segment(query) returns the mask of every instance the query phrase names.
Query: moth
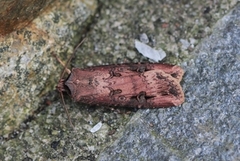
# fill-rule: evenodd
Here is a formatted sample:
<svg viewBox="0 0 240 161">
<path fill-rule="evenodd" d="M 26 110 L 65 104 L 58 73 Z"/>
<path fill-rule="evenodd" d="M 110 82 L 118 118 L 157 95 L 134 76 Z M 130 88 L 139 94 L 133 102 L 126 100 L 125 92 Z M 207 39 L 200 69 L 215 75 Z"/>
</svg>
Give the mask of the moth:
<svg viewBox="0 0 240 161">
<path fill-rule="evenodd" d="M 65 104 L 62 93 L 67 92 L 75 102 L 80 102 L 91 105 L 104 106 L 124 107 L 143 108 L 156 108 L 178 106 L 184 102 L 184 94 L 180 82 L 182 79 L 184 72 L 181 67 L 174 65 L 155 63 L 136 63 L 138 64 L 131 63 L 129 64 L 109 65 L 90 67 L 84 69 L 74 68 L 71 70 L 65 68 L 68 74 L 68 78 L 63 79 L 64 72 L 63 72 L 56 88 L 61 95 L 64 106 Z M 72 58 L 71 56 L 67 63 L 68 64 Z M 55 56 L 62 65 L 63 63 Z M 66 112 L 69 117 L 66 107 L 65 108 Z M 72 125 L 70 118 L 69 120 Z"/>
<path fill-rule="evenodd" d="M 176 106 L 181 105 L 184 101 L 184 94 L 180 82 L 184 73 L 181 67 L 167 64 L 148 64 L 129 64 L 111 65 L 90 67 L 85 69 L 73 68 L 67 79 L 61 79 L 57 86 L 58 91 L 63 92 L 67 92 L 75 102 L 80 102 L 92 105 L 112 106 L 142 108 L 155 108 Z"/>
</svg>

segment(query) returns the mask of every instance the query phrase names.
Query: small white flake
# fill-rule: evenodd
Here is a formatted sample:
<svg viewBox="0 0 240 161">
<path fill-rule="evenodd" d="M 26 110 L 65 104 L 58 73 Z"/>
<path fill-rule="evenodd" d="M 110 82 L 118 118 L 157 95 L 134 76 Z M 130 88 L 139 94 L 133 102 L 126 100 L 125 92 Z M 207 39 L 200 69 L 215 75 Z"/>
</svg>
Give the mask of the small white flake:
<svg viewBox="0 0 240 161">
<path fill-rule="evenodd" d="M 100 131 L 100 129 L 102 126 L 102 122 L 98 122 L 100 123 L 97 123 L 94 127 L 90 129 L 90 132 L 93 133 L 97 132 L 99 129 Z"/>
<path fill-rule="evenodd" d="M 144 56 L 150 59 L 155 62 L 157 62 L 161 60 L 166 57 L 166 54 L 162 49 L 156 50 L 149 46 L 137 40 L 135 40 L 135 47 L 138 51 L 140 53 Z"/>
<path fill-rule="evenodd" d="M 140 41 L 144 43 L 149 43 L 149 40 L 147 35 L 145 34 L 147 33 L 144 33 L 140 35 Z"/>
</svg>

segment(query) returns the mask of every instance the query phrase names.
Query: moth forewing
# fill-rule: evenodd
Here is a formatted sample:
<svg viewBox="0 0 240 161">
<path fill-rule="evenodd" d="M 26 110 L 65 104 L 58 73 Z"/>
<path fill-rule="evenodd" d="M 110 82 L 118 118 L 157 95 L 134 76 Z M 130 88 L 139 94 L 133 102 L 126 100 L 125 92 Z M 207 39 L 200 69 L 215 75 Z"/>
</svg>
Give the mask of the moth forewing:
<svg viewBox="0 0 240 161">
<path fill-rule="evenodd" d="M 82 69 L 78 68 L 73 68 L 71 73 L 69 77 L 65 82 L 65 86 L 70 92 L 72 99 L 77 102 L 82 102 L 88 104 L 95 105 L 116 106 L 144 108 L 155 108 L 177 106 L 183 103 L 184 99 L 184 94 L 181 87 L 180 82 L 184 73 L 182 69 L 178 66 L 171 65 L 165 64 L 123 64 L 119 65 L 115 65 L 99 66 Z"/>
</svg>

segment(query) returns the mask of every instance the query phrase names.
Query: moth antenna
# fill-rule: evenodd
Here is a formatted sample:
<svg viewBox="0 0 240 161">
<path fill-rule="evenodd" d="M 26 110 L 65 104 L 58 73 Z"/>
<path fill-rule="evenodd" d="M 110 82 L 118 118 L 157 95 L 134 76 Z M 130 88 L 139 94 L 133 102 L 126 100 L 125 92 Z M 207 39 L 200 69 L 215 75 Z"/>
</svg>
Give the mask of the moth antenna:
<svg viewBox="0 0 240 161">
<path fill-rule="evenodd" d="M 66 113 L 67 115 L 67 117 L 71 127 L 74 129 L 75 128 L 70 117 L 69 113 L 64 100 L 63 94 L 64 93 L 60 92 L 61 99 Z"/>
<path fill-rule="evenodd" d="M 65 69 L 68 69 L 66 68 L 72 59 L 76 52 L 78 48 L 82 45 L 86 38 L 83 38 L 83 39 L 75 48 L 72 55 L 71 56 L 68 60 L 65 65 Z M 60 80 L 62 78 L 65 73 L 66 70 L 62 70 L 64 71 L 61 73 L 61 75 Z M 70 73 L 71 73 L 71 72 L 70 71 Z"/>
<path fill-rule="evenodd" d="M 71 74 L 71 71 L 67 68 L 66 67 L 64 63 L 59 59 L 55 53 L 52 53 L 52 54 L 57 60 L 65 69 L 64 70 L 69 74 Z M 62 74 L 61 73 L 61 75 L 62 75 Z M 60 78 L 61 78 L 61 77 L 60 76 Z"/>
<path fill-rule="evenodd" d="M 64 69 L 61 74 L 60 79 L 57 86 L 57 90 L 59 91 L 62 102 L 63 105 L 68 118 L 70 124 L 73 128 L 74 130 L 74 126 L 72 122 L 67 108 L 65 103 L 64 98 L 62 91 L 65 91 L 64 86 L 64 79 L 62 79 L 66 71 L 69 74 L 71 74 L 71 69 L 70 71 L 67 67 L 70 62 L 72 59 L 74 55 L 79 47 L 80 46 L 81 46 L 85 39 L 85 37 L 76 47 L 73 52 L 73 53 L 66 63 L 65 66 L 64 63 L 55 55 L 57 54 L 53 53 L 52 54 L 57 60 L 60 64 L 64 66 L 64 68 Z"/>
</svg>

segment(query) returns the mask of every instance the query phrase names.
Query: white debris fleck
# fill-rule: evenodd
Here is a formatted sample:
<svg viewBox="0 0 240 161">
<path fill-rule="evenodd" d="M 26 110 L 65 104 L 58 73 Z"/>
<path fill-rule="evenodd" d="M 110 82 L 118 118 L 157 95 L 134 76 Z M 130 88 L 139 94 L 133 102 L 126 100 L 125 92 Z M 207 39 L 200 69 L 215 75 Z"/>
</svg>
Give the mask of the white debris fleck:
<svg viewBox="0 0 240 161">
<path fill-rule="evenodd" d="M 191 38 L 189 39 L 190 43 L 190 47 L 193 48 L 194 48 L 196 43 L 197 43 L 197 40 L 193 38 Z"/>
<path fill-rule="evenodd" d="M 100 131 L 100 129 L 102 126 L 103 125 L 102 122 L 97 123 L 94 127 L 93 126 L 90 130 L 90 132 L 93 133 L 97 132 L 99 129 Z"/>
<path fill-rule="evenodd" d="M 93 66 L 93 62 L 89 61 L 87 64 L 87 66 Z"/>
<path fill-rule="evenodd" d="M 138 51 L 139 52 L 144 56 L 150 59 L 155 62 L 157 62 L 161 60 L 166 57 L 166 54 L 162 49 L 156 50 L 149 46 L 137 40 L 135 40 L 135 47 Z"/>
<path fill-rule="evenodd" d="M 146 33 L 144 33 L 140 35 L 140 41 L 146 44 L 147 43 L 149 43 L 149 39 Z"/>
</svg>

